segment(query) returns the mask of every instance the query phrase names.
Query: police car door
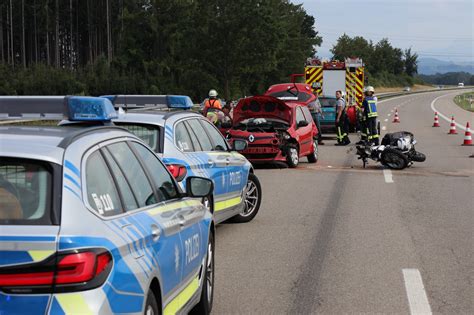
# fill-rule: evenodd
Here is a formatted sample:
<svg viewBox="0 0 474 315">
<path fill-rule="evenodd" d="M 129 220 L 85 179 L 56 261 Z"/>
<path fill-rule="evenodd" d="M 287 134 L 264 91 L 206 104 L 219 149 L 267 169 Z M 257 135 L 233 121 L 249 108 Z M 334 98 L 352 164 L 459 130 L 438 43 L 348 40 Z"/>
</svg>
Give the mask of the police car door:
<svg viewBox="0 0 474 315">
<path fill-rule="evenodd" d="M 170 174 L 166 171 L 165 167 L 152 152 L 142 145 L 136 142 L 132 142 L 132 146 L 134 150 L 141 159 L 144 166 L 147 170 L 150 178 L 153 183 L 158 196 L 158 202 L 165 203 L 148 212 L 158 221 L 167 221 L 163 226 L 164 232 L 162 236 L 154 234 L 154 238 L 167 237 L 167 234 L 171 234 L 175 232 L 175 228 L 179 228 L 182 250 L 177 258 L 178 251 L 174 248 L 174 255 L 171 255 L 158 246 L 152 246 L 158 254 L 158 263 L 162 262 L 162 257 L 168 256 L 168 264 L 162 264 L 161 275 L 165 277 L 164 273 L 172 274 L 178 270 L 182 270 L 182 277 L 181 282 L 174 294 L 169 294 L 164 298 L 165 305 L 179 297 L 178 296 L 189 284 L 198 279 L 201 265 L 207 253 L 207 231 L 204 226 L 200 226 L 206 214 L 206 208 L 203 207 L 200 200 L 185 198 L 180 200 L 180 195 L 174 180 Z M 161 249 L 161 255 L 158 253 Z"/>
<path fill-rule="evenodd" d="M 220 132 L 209 122 L 205 120 L 199 120 L 209 134 L 210 138 L 213 143 L 214 151 L 212 154 L 225 158 L 228 175 L 228 180 L 226 183 L 226 198 L 225 207 L 231 210 L 228 211 L 236 214 L 240 212 L 240 208 L 238 206 L 242 201 L 242 193 L 247 181 L 249 169 L 245 168 L 246 159 L 241 155 L 235 152 L 229 152 L 228 144 Z"/>
<path fill-rule="evenodd" d="M 17 158 L 0 157 L 0 284 L 0 314 L 20 314 L 45 313 L 52 291 L 47 289 L 40 292 L 34 292 L 33 287 L 40 283 L 52 289 L 53 274 L 48 263 L 52 263 L 57 246 L 57 237 L 59 230 L 60 191 L 56 190 L 61 184 L 61 169 L 59 165 L 42 161 Z M 36 266 L 38 271 L 34 272 L 31 266 Z M 50 278 L 46 274 L 50 272 Z"/>
<path fill-rule="evenodd" d="M 204 119 L 196 118 L 194 119 L 189 119 L 185 121 L 192 139 L 194 146 L 200 148 L 200 151 L 197 150 L 189 154 L 194 159 L 200 161 L 200 168 L 204 170 L 208 178 L 212 179 L 214 183 L 214 210 L 216 214 L 220 211 L 225 211 L 227 208 L 225 203 L 228 198 L 229 200 L 228 194 L 229 190 L 228 185 L 229 181 L 229 173 L 228 166 L 230 162 L 229 153 L 222 150 L 215 150 L 214 144 L 208 133 L 200 121 L 204 121 Z"/>
<path fill-rule="evenodd" d="M 183 248 L 181 238 L 181 228 L 178 216 L 181 208 L 175 204 L 172 198 L 167 203 L 162 192 L 157 190 L 154 184 L 155 175 L 150 171 L 141 157 L 140 151 L 149 151 L 143 145 L 136 142 L 128 142 L 122 141 L 109 144 L 101 149 L 102 155 L 111 173 L 110 177 L 115 181 L 120 201 L 126 214 L 107 222 L 125 244 L 129 254 L 134 259 L 129 259 L 129 266 L 142 285 L 147 285 L 152 277 L 156 276 L 160 281 L 164 297 L 176 295 L 182 282 Z M 155 171 L 159 174 L 167 171 L 162 169 Z M 143 290 L 145 293 L 148 288 L 144 286 Z M 171 193 L 172 186 L 169 187 Z"/>
</svg>

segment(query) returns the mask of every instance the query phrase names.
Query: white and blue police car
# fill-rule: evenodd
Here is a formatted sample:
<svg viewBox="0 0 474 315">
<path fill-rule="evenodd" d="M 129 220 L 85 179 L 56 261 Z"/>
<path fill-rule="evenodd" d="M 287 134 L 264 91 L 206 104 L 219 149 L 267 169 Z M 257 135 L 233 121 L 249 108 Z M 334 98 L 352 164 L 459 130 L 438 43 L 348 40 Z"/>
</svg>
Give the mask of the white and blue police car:
<svg viewBox="0 0 474 315">
<path fill-rule="evenodd" d="M 236 152 L 245 149 L 247 142 L 243 140 L 234 141 L 234 147 L 230 147 L 225 139 L 216 127 L 200 114 L 190 111 L 193 105 L 192 101 L 188 96 L 178 95 L 110 95 L 105 97 L 111 100 L 115 107 L 119 112 L 118 118 L 113 120 L 114 124 L 126 128 L 142 139 L 158 154 L 178 181 L 182 181 L 188 176 L 200 176 L 212 179 L 214 186 L 214 193 L 203 200 L 205 205 L 213 212 L 216 224 L 229 219 L 238 223 L 251 221 L 257 214 L 262 200 L 262 189 L 258 178 L 255 174 L 251 163 L 242 155 Z"/>
<path fill-rule="evenodd" d="M 23 119 L 57 119 L 64 110 L 69 120 L 87 122 L 89 127 L 66 126 L 58 127 L 0 125 L 0 314 L 177 314 L 195 310 L 199 313 L 209 313 L 212 309 L 214 274 L 214 224 L 212 214 L 202 204 L 202 197 L 212 194 L 213 184 L 209 179 L 189 176 L 186 180 L 186 192 L 183 192 L 162 162 L 139 138 L 126 130 L 109 124 L 116 113 L 110 101 L 103 98 L 81 97 L 0 97 L 0 120 Z"/>
</svg>

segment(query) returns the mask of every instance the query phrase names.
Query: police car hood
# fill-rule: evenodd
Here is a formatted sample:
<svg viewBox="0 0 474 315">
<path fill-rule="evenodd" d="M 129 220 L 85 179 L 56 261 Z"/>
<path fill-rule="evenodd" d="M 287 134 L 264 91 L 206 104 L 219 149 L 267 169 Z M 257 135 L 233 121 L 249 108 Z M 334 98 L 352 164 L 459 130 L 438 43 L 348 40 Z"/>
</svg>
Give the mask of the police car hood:
<svg viewBox="0 0 474 315">
<path fill-rule="evenodd" d="M 233 114 L 233 125 L 236 126 L 245 119 L 254 118 L 272 118 L 282 120 L 291 125 L 291 106 L 279 99 L 272 96 L 255 96 L 246 98 L 240 100 L 234 109 Z"/>
</svg>

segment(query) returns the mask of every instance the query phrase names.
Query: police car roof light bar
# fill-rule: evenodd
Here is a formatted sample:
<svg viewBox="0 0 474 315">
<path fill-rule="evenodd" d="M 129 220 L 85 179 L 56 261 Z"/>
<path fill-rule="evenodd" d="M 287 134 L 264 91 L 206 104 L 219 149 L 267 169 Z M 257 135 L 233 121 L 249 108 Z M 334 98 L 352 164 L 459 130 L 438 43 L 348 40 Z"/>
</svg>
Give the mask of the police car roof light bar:
<svg viewBox="0 0 474 315">
<path fill-rule="evenodd" d="M 103 97 L 109 99 L 113 104 L 116 109 L 120 108 L 129 109 L 164 109 L 191 109 L 193 105 L 192 100 L 188 96 L 182 95 L 104 95 Z"/>
<path fill-rule="evenodd" d="M 95 97 L 71 96 L 2 96 L 0 99 L 0 120 L 61 120 L 65 118 L 72 121 L 109 121 L 117 116 L 112 104 L 108 99 Z"/>
<path fill-rule="evenodd" d="M 112 104 L 109 99 L 100 97 L 90 97 L 76 96 L 72 96 L 67 98 L 67 105 L 68 111 L 67 116 L 70 121 L 110 121 L 115 118 L 119 118 Z"/>
</svg>

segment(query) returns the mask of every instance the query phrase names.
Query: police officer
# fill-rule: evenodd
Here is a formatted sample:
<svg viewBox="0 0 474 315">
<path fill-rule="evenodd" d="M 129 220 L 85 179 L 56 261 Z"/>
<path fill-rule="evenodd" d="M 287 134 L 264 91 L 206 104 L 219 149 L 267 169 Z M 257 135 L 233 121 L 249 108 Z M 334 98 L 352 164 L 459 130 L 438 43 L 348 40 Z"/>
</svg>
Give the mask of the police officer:
<svg viewBox="0 0 474 315">
<path fill-rule="evenodd" d="M 350 141 L 348 135 L 348 128 L 347 117 L 345 109 L 346 106 L 344 98 L 342 96 L 342 91 L 338 90 L 336 93 L 336 123 L 337 133 L 336 135 L 337 139 L 337 143 L 334 145 L 338 145 L 342 146 L 350 144 Z"/>
<path fill-rule="evenodd" d="M 367 86 L 365 93 L 365 97 L 363 103 L 363 109 L 365 120 L 367 138 L 370 144 L 379 145 L 379 136 L 377 128 L 377 119 L 378 115 L 377 110 L 377 99 L 374 95 L 375 91 L 372 86 Z"/>
</svg>

